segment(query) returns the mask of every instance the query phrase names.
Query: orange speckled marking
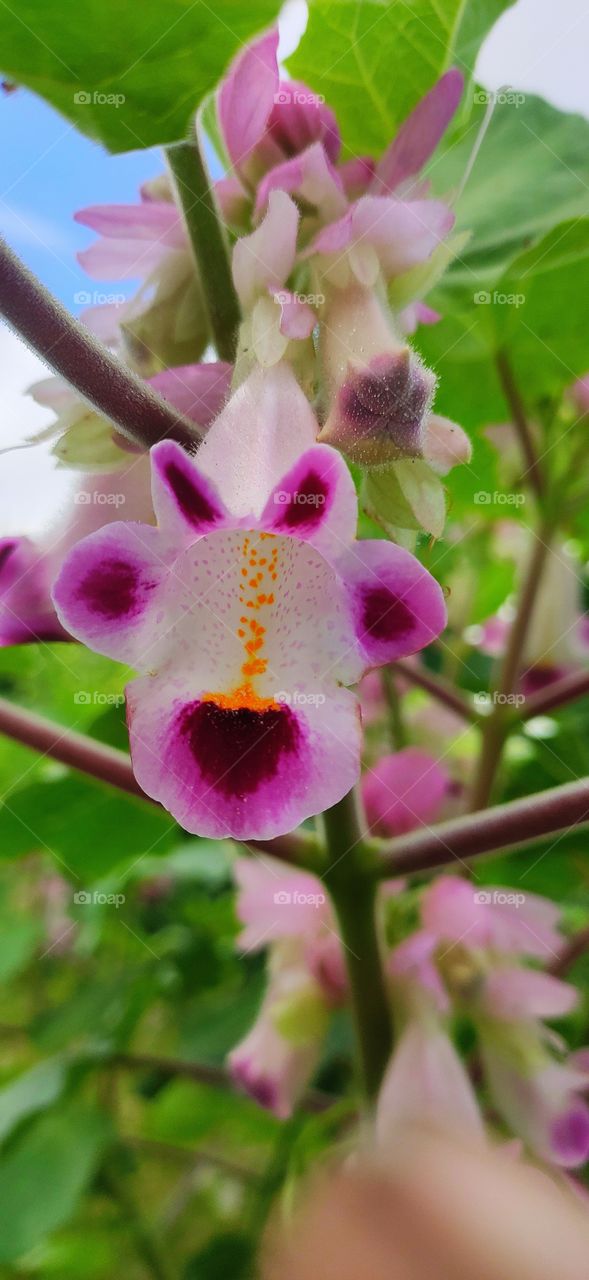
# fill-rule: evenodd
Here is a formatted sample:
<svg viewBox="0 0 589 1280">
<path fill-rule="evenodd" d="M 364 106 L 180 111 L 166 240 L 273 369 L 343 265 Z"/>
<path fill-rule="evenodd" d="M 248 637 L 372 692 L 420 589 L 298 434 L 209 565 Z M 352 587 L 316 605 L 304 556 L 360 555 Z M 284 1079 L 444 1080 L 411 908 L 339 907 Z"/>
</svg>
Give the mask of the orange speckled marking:
<svg viewBox="0 0 589 1280">
<path fill-rule="evenodd" d="M 243 566 L 240 570 L 242 585 L 239 598 L 242 608 L 252 612 L 240 615 L 237 636 L 242 643 L 244 658 L 241 668 L 242 680 L 237 687 L 227 693 L 205 693 L 201 700 L 214 703 L 224 709 L 247 709 L 261 711 L 279 707 L 274 698 L 260 696 L 254 686 L 255 677 L 265 674 L 268 660 L 263 655 L 266 632 L 262 619 L 264 610 L 275 603 L 275 594 L 269 588 L 272 582 L 276 582 L 279 557 L 279 547 L 275 545 L 268 556 L 258 557 L 257 548 L 251 545 L 251 536 L 245 535 L 243 541 L 241 551 Z M 259 534 L 260 541 L 275 540 L 275 534 L 263 532 Z M 245 594 L 249 589 L 257 592 L 253 598 L 246 598 Z M 256 572 L 250 577 L 252 568 Z"/>
</svg>

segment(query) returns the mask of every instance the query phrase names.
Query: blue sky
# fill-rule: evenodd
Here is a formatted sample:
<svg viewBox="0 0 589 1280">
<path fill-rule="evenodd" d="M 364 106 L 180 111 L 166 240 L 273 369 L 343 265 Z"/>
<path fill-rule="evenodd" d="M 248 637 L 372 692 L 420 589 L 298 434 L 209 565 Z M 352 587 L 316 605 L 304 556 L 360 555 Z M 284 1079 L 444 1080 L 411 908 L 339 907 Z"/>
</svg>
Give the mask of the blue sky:
<svg viewBox="0 0 589 1280">
<path fill-rule="evenodd" d="M 73 301 L 74 293 L 88 288 L 88 278 L 76 262 L 75 253 L 96 238 L 95 234 L 75 223 L 71 215 L 75 210 L 91 204 L 135 202 L 140 183 L 161 171 L 162 161 L 157 149 L 112 157 L 100 146 L 77 132 L 64 118 L 27 90 L 19 89 L 0 99 L 1 136 L 5 139 L 1 151 L 0 228 L 12 246 L 49 288 L 72 310 L 78 310 Z"/>
</svg>

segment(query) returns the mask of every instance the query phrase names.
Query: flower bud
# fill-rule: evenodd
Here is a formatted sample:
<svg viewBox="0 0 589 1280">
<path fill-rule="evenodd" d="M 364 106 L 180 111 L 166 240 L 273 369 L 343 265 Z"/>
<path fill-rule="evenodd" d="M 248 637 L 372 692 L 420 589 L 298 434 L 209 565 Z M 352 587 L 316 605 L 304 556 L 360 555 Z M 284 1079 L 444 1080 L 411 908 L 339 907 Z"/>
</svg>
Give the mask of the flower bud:
<svg viewBox="0 0 589 1280">
<path fill-rule="evenodd" d="M 377 295 L 373 292 L 355 286 L 350 289 L 336 293 L 326 316 L 324 348 L 324 362 L 331 402 L 327 420 L 319 438 L 341 449 L 351 459 L 366 467 L 380 466 L 404 458 L 421 458 L 424 453 L 426 425 L 429 417 L 436 379 L 409 346 L 398 339 L 390 327 Z"/>
</svg>

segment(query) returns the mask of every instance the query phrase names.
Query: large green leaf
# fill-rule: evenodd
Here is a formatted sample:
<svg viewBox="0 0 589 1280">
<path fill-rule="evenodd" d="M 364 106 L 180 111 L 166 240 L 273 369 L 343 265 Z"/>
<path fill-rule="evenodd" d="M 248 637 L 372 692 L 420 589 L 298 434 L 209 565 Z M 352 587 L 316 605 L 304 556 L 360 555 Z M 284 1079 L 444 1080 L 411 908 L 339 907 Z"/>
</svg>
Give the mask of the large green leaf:
<svg viewBox="0 0 589 1280">
<path fill-rule="evenodd" d="M 76 1106 L 57 1114 L 44 1115 L 28 1129 L 19 1143 L 0 1160 L 0 1262 L 10 1262 L 29 1252 L 35 1244 L 69 1218 L 95 1167 L 109 1135 L 109 1128 L 102 1114 L 84 1107 Z"/>
<path fill-rule="evenodd" d="M 65 874 L 69 873 L 81 890 L 109 872 L 115 867 L 145 854 L 163 854 L 177 836 L 177 826 L 163 810 L 99 784 L 73 776 L 50 782 L 33 784 L 10 793 L 0 806 L 0 855 L 4 858 L 19 857 L 38 850 L 52 853 Z"/>
<path fill-rule="evenodd" d="M 233 55 L 250 36 L 271 23 L 279 7 L 275 0 L 224 0 L 213 5 L 204 0 L 143 0 L 139 6 L 108 0 L 21 0 L 16 6 L 0 5 L 0 62 L 4 74 L 36 91 L 84 131 L 117 152 L 172 142 L 184 136 L 190 118 L 205 95 L 215 86 Z"/>
<path fill-rule="evenodd" d="M 556 224 L 587 215 L 587 192 L 589 188 L 589 122 L 578 116 L 564 114 L 541 99 L 529 95 L 522 104 L 508 100 L 497 105 L 473 169 L 457 205 L 457 230 L 470 232 L 470 238 L 449 269 L 434 297 L 444 314 L 449 308 L 471 303 L 479 292 L 491 288 L 502 276 L 515 256 L 545 236 Z M 478 104 L 461 138 L 433 161 L 430 174 L 436 193 L 444 194 L 460 187 L 486 105 Z"/>
<path fill-rule="evenodd" d="M 308 82 L 336 110 L 347 146 L 355 153 L 369 152 L 377 155 L 389 144 L 397 128 L 418 101 L 453 61 L 469 75 L 472 71 L 478 47 L 497 17 L 512 4 L 510 0 L 323 0 L 312 0 L 306 33 L 288 66 L 293 75 Z"/>
</svg>

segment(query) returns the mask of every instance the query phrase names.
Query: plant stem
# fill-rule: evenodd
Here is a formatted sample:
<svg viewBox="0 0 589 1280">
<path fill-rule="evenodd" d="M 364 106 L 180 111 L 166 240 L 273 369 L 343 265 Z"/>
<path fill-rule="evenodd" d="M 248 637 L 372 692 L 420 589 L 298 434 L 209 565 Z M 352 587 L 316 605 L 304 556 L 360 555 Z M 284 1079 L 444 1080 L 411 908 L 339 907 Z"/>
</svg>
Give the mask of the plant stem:
<svg viewBox="0 0 589 1280">
<path fill-rule="evenodd" d="M 550 547 L 552 528 L 548 521 L 543 521 L 535 538 L 521 590 L 516 613 L 511 629 L 495 692 L 493 709 L 484 727 L 482 747 L 471 800 L 471 810 L 483 809 L 489 804 L 504 743 L 510 727 L 510 700 L 515 690 L 522 662 L 529 627 L 543 570 Z"/>
<path fill-rule="evenodd" d="M 402 676 L 412 683 L 421 688 L 464 719 L 476 722 L 480 719 L 475 709 L 449 682 L 435 675 L 422 666 L 413 665 L 400 660 L 390 665 L 392 671 Z"/>
<path fill-rule="evenodd" d="M 524 721 L 534 716 L 546 714 L 582 697 L 589 693 L 589 670 L 571 673 L 541 689 L 527 699 L 521 714 Z"/>
<path fill-rule="evenodd" d="M 63 377 L 100 414 L 110 420 L 127 439 L 147 449 L 163 438 L 172 438 L 193 453 L 199 445 L 200 437 L 194 426 L 117 359 L 80 324 L 43 287 L 0 238 L 0 312 L 8 323 L 55 373 Z"/>
<path fill-rule="evenodd" d="M 377 930 L 376 907 L 377 885 L 362 837 L 354 792 L 350 793 L 325 813 L 324 820 L 330 863 L 323 876 L 332 898 L 339 924 L 347 968 L 364 1095 L 368 1104 L 376 1097 L 391 1050 L 392 1031 L 390 1007 L 384 977 Z"/>
<path fill-rule="evenodd" d="M 390 719 L 390 734 L 392 751 L 399 751 L 407 745 L 407 734 L 404 722 L 401 698 L 395 685 L 394 673 L 389 668 L 383 667 L 380 673 Z"/>
<path fill-rule="evenodd" d="M 589 927 L 585 927 L 567 940 L 558 958 L 550 967 L 550 974 L 563 979 L 577 960 L 589 950 Z"/>
<path fill-rule="evenodd" d="M 439 868 L 455 861 L 475 858 L 494 851 L 511 848 L 566 829 L 589 822 L 589 776 L 585 778 L 478 812 L 461 816 L 428 829 L 420 830 L 386 844 L 372 847 L 380 874 L 384 877 L 408 874 Z"/>
<path fill-rule="evenodd" d="M 156 1280 L 172 1280 L 172 1272 L 164 1255 L 163 1249 L 151 1226 L 143 1217 L 127 1184 L 126 1177 L 118 1172 L 114 1160 L 104 1165 L 101 1172 L 104 1183 L 112 1198 L 119 1206 L 124 1223 L 132 1233 L 137 1253 L 142 1260 L 149 1274 Z"/>
<path fill-rule="evenodd" d="M 143 1053 L 117 1052 L 112 1060 L 115 1065 L 128 1070 L 144 1070 L 188 1079 L 217 1088 L 227 1088 L 231 1086 L 230 1076 L 224 1068 L 182 1059 L 168 1058 Z M 313 1113 L 323 1113 L 338 1100 L 318 1090 L 310 1090 L 304 1095 L 301 1105 L 303 1110 Z"/>
<path fill-rule="evenodd" d="M 86 736 L 51 722 L 0 697 L 0 733 L 79 771 L 140 798 L 148 803 L 158 804 L 142 791 L 133 773 L 130 757 L 126 753 L 102 744 Z M 248 846 L 291 864 L 311 867 L 319 860 L 319 843 L 311 836 L 294 833 L 265 841 L 248 841 Z"/>
<path fill-rule="evenodd" d="M 501 351 L 496 354 L 495 363 L 504 395 L 511 412 L 514 427 L 518 437 L 527 468 L 526 475 L 539 500 L 543 498 L 545 487 L 543 478 L 533 439 L 527 419 L 525 407 L 515 380 L 509 359 L 505 351 Z"/>
<path fill-rule="evenodd" d="M 218 355 L 226 361 L 234 362 L 240 317 L 240 309 L 231 273 L 227 246 L 196 134 L 191 139 L 168 147 L 166 154 L 180 203 L 203 289 L 212 332 Z"/>
</svg>

